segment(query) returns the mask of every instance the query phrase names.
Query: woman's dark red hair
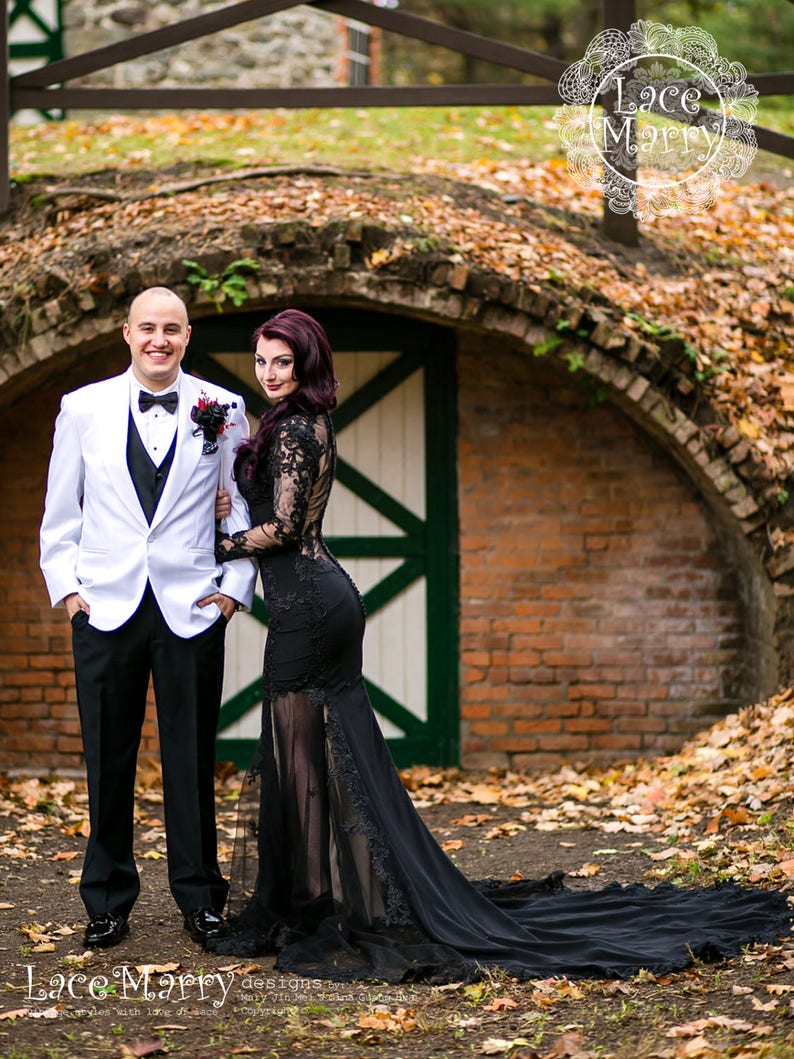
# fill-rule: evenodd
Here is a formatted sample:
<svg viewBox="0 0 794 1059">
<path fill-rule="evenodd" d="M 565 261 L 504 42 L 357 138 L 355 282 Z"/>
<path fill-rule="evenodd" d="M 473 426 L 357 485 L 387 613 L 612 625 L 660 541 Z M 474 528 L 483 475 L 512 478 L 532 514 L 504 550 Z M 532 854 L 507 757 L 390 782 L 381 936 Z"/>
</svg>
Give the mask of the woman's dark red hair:
<svg viewBox="0 0 794 1059">
<path fill-rule="evenodd" d="M 288 416 L 298 412 L 313 414 L 331 410 L 337 405 L 336 392 L 338 385 L 334 372 L 333 358 L 326 332 L 320 323 L 307 313 L 296 309 L 287 309 L 277 314 L 257 328 L 252 337 L 254 352 L 260 339 L 279 339 L 289 346 L 294 356 L 294 375 L 301 384 L 299 389 L 265 411 L 256 434 L 242 444 L 237 453 L 234 469 L 236 477 L 244 465 L 246 478 L 253 479 L 277 427 Z"/>
</svg>

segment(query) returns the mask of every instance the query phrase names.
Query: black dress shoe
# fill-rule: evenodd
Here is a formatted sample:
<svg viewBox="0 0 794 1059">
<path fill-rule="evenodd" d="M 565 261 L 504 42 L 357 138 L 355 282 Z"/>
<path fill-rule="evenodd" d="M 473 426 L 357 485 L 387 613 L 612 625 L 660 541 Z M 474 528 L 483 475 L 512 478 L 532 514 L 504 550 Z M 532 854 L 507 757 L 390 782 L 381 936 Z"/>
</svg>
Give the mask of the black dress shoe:
<svg viewBox="0 0 794 1059">
<path fill-rule="evenodd" d="M 210 908 L 199 908 L 185 915 L 184 926 L 194 941 L 201 943 L 209 939 L 221 936 L 225 933 L 225 925 L 222 916 Z"/>
<path fill-rule="evenodd" d="M 127 919 L 123 916 L 110 913 L 105 913 L 91 917 L 84 933 L 84 945 L 89 948 L 101 948 L 115 946 L 128 934 L 129 930 Z"/>
</svg>

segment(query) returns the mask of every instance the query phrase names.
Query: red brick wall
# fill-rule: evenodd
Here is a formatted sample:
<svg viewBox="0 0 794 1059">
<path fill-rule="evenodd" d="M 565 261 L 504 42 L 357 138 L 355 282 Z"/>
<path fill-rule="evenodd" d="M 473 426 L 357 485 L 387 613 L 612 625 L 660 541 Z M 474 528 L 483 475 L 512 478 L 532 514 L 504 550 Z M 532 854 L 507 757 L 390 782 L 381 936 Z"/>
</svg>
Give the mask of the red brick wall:
<svg viewBox="0 0 794 1059">
<path fill-rule="evenodd" d="M 42 512 L 53 427 L 62 393 L 125 367 L 124 356 L 108 361 L 103 357 L 72 370 L 54 385 L 43 386 L 9 406 L 0 404 L 0 492 L 6 499 L 0 530 L 6 572 L 0 619 L 0 767 L 23 769 L 82 769 L 82 752 L 72 666 L 70 628 L 63 608 L 51 609 L 38 564 L 38 530 Z M 142 743 L 142 754 L 157 752 L 156 728 L 150 703 Z"/>
<path fill-rule="evenodd" d="M 472 764 L 509 763 L 518 768 L 555 766 L 564 759 L 605 763 L 621 757 L 667 753 L 737 702 L 743 645 L 742 624 L 733 578 L 703 506 L 673 462 L 620 413 L 606 403 L 591 409 L 575 375 L 563 379 L 541 361 L 467 340 L 459 358 L 459 438 L 461 550 L 461 692 L 463 761 Z"/>
</svg>

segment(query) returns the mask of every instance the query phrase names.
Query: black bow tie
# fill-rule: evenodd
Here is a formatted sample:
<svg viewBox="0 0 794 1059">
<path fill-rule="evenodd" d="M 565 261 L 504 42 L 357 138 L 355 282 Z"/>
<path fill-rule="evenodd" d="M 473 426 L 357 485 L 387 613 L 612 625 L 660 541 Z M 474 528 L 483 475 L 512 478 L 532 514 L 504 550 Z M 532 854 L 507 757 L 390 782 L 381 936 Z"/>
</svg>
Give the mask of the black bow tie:
<svg viewBox="0 0 794 1059">
<path fill-rule="evenodd" d="M 178 403 L 178 396 L 177 392 L 171 392 L 161 396 L 156 396 L 144 391 L 139 391 L 139 408 L 142 412 L 146 412 L 156 405 L 162 406 L 167 412 L 172 413 L 176 411 Z"/>
</svg>

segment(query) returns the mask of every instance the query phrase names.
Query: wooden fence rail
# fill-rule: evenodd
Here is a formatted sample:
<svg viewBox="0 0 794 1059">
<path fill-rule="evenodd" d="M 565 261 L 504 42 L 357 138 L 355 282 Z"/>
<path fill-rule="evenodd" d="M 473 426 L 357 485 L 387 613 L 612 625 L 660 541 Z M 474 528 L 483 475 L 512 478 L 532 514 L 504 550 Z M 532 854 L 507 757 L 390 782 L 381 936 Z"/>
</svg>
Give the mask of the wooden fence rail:
<svg viewBox="0 0 794 1059">
<path fill-rule="evenodd" d="M 0 21 L 0 214 L 8 210 L 10 199 L 9 138 L 10 115 L 18 109 L 178 110 L 410 106 L 556 105 L 561 102 L 556 83 L 569 64 L 561 60 L 503 42 L 446 26 L 428 19 L 357 0 L 243 0 L 232 5 L 77 55 L 60 59 L 14 77 L 8 77 L 8 7 Z M 386 86 L 364 86 L 332 88 L 69 88 L 62 83 L 256 19 L 309 2 L 308 6 L 539 77 L 551 84 L 486 84 Z M 604 204 L 603 233 L 621 243 L 636 244 L 638 237 L 637 223 L 632 214 L 616 214 Z M 602 0 L 602 26 L 627 30 L 636 18 L 635 0 Z M 760 95 L 794 94 L 794 73 L 760 73 L 747 76 Z M 781 156 L 794 159 L 794 137 L 755 126 L 758 147 Z"/>
</svg>

